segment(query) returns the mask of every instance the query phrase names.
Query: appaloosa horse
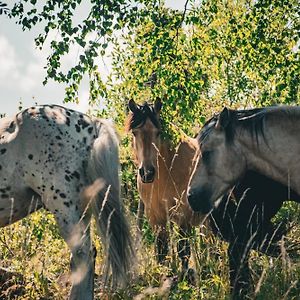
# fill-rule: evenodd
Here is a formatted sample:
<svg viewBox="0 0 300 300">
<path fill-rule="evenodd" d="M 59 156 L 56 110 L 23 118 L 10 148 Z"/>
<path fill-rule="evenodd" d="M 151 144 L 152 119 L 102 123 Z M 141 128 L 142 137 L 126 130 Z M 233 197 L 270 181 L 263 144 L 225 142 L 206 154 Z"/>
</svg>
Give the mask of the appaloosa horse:
<svg viewBox="0 0 300 300">
<path fill-rule="evenodd" d="M 107 258 L 106 275 L 111 268 L 113 285 L 117 285 L 126 282 L 131 265 L 132 251 L 131 240 L 128 226 L 123 211 L 119 193 L 119 169 L 118 140 L 112 126 L 105 120 L 95 120 L 81 113 L 56 105 L 44 105 L 29 108 L 11 117 L 7 117 L 0 120 L 0 226 L 6 226 L 25 217 L 43 206 L 54 214 L 62 236 L 68 245 L 71 251 L 72 286 L 70 299 L 82 300 L 93 299 L 94 260 L 95 252 L 92 246 L 90 235 L 90 222 L 92 212 L 100 231 Z"/>
</svg>

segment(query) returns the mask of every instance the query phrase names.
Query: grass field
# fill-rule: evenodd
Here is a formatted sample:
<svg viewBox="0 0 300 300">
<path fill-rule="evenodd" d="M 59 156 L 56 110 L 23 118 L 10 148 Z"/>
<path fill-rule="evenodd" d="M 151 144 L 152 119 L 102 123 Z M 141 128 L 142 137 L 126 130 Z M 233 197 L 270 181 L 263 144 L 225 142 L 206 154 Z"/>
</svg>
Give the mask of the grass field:
<svg viewBox="0 0 300 300">
<path fill-rule="evenodd" d="M 135 215 L 131 213 L 129 217 L 135 242 L 137 258 L 133 278 L 130 284 L 126 289 L 117 291 L 104 290 L 101 284 L 101 272 L 102 254 L 101 245 L 93 228 L 93 236 L 98 252 L 96 264 L 96 280 L 95 293 L 96 299 L 222 299 L 230 299 L 226 249 L 228 244 L 211 235 L 208 229 L 195 228 L 192 239 L 192 259 L 191 263 L 196 272 L 196 285 L 192 286 L 185 281 L 179 282 L 175 271 L 179 269 L 178 260 L 176 256 L 176 226 L 171 237 L 172 250 L 165 266 L 161 266 L 156 263 L 154 248 L 154 238 L 146 222 L 144 225 L 142 235 L 137 233 Z M 42 210 L 19 222 L 1 229 L 0 242 L 1 271 L 0 276 L 0 299 L 63 299 L 67 297 L 70 286 L 69 280 L 69 258 L 70 254 L 65 243 L 61 238 L 52 215 L 46 211 Z M 249 299 L 299 299 L 300 293 L 300 259 L 296 257 L 292 258 L 284 251 L 285 247 L 282 247 L 282 255 L 277 258 L 272 258 L 253 252 L 250 260 L 253 282 L 253 290 Z M 300 226 L 296 225 L 290 233 L 285 243 L 296 240 L 300 232 Z M 284 217 L 291 211 L 297 215 L 297 206 L 283 208 L 280 212 L 279 217 Z"/>
</svg>

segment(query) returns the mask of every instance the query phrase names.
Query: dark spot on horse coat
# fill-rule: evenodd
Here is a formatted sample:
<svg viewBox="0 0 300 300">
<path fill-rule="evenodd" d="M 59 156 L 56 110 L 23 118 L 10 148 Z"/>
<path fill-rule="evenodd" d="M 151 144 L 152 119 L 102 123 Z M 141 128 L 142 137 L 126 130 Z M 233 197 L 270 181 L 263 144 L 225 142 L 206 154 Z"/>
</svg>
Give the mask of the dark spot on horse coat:
<svg viewBox="0 0 300 300">
<path fill-rule="evenodd" d="M 1 211 L 5 210 L 5 208 L 0 208 L 0 212 Z"/>
<path fill-rule="evenodd" d="M 76 131 L 78 132 L 82 131 L 81 130 L 78 124 L 75 124 Z"/>
<path fill-rule="evenodd" d="M 28 157 L 31 161 L 33 159 L 33 155 L 31 154 L 29 154 Z"/>
<path fill-rule="evenodd" d="M 66 198 L 66 195 L 63 193 L 61 193 L 59 194 L 61 198 Z"/>
<path fill-rule="evenodd" d="M 59 140 L 63 139 L 59 136 L 54 137 Z"/>
<path fill-rule="evenodd" d="M 66 125 L 69 126 L 70 126 L 70 118 L 68 117 L 66 117 Z"/>
<path fill-rule="evenodd" d="M 66 115 L 69 116 L 72 114 L 67 110 L 66 111 Z"/>
<path fill-rule="evenodd" d="M 0 170 L 2 170 L 2 165 L 0 165 Z"/>
<path fill-rule="evenodd" d="M 65 180 L 69 182 L 70 182 L 71 178 L 69 177 L 71 176 L 65 175 Z"/>
<path fill-rule="evenodd" d="M 82 127 L 82 129 L 84 129 L 89 126 L 89 123 L 82 119 L 78 120 L 78 125 L 81 125 Z"/>
<path fill-rule="evenodd" d="M 80 174 L 76 171 L 75 171 L 71 174 L 79 180 L 80 178 Z"/>
<path fill-rule="evenodd" d="M 89 127 L 88 129 L 88 133 L 91 134 L 93 130 L 93 127 Z"/>
<path fill-rule="evenodd" d="M 63 202 L 64 205 L 68 207 L 70 207 L 70 203 L 68 202 Z"/>
<path fill-rule="evenodd" d="M 8 150 L 6 149 L 1 149 L 0 153 L 3 154 Z"/>
<path fill-rule="evenodd" d="M 9 195 L 7 194 L 2 194 L 1 197 L 2 199 L 9 198 Z"/>
</svg>

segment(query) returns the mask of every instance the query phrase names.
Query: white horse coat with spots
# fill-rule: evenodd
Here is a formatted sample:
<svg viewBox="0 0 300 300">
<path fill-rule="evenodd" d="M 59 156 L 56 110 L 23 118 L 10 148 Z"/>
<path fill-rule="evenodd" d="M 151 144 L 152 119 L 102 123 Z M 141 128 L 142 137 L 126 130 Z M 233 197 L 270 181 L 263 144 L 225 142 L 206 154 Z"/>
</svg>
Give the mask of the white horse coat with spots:
<svg viewBox="0 0 300 300">
<path fill-rule="evenodd" d="M 107 259 L 112 271 L 112 280 L 115 285 L 125 280 L 129 269 L 132 251 L 128 226 L 123 214 L 119 193 L 119 175 L 118 140 L 111 125 L 105 120 L 93 120 L 84 114 L 56 105 L 47 105 L 28 108 L 13 117 L 0 119 L 0 226 L 6 226 L 26 216 L 30 213 L 44 206 L 54 214 L 63 237 L 68 244 L 72 254 L 71 262 L 72 282 L 71 299 L 93 299 L 94 258 L 93 249 L 91 242 L 89 228 L 91 213 L 94 213 L 108 255 Z"/>
</svg>

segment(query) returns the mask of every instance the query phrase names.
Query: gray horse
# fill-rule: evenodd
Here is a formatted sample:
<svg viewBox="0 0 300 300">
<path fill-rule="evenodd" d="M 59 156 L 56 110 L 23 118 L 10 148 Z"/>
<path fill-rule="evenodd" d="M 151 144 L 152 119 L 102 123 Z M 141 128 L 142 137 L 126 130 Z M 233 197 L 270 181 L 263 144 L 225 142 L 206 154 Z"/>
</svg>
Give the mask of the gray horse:
<svg viewBox="0 0 300 300">
<path fill-rule="evenodd" d="M 289 187 L 300 196 L 300 162 L 299 158 L 300 148 L 300 107 L 281 106 L 246 110 L 230 110 L 226 108 L 218 115 L 209 120 L 200 131 L 198 138 L 200 149 L 199 159 L 190 182 L 188 200 L 193 210 L 207 213 L 211 211 L 217 200 L 240 180 L 247 170 L 255 171 Z"/>
<path fill-rule="evenodd" d="M 131 240 L 128 226 L 124 216 L 119 193 L 119 167 L 118 140 L 112 126 L 106 120 L 93 120 L 84 114 L 56 105 L 35 106 L 25 110 L 10 118 L 4 118 L 0 120 L 0 226 L 5 226 L 25 217 L 43 206 L 54 214 L 62 236 L 71 250 L 71 260 L 72 286 L 70 299 L 93 299 L 94 265 L 95 252 L 91 243 L 90 230 L 90 221 L 93 212 L 107 254 L 106 269 L 106 276 L 111 269 L 113 285 L 117 285 L 126 282 L 131 264 L 132 252 Z"/>
</svg>

